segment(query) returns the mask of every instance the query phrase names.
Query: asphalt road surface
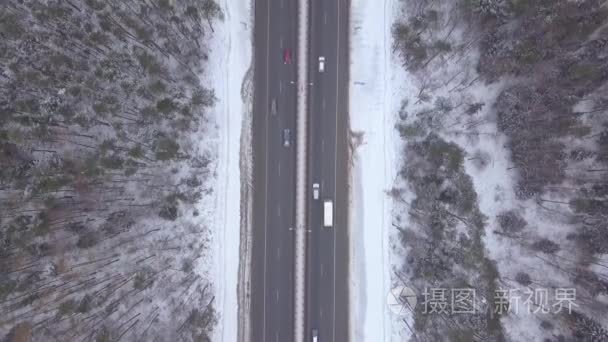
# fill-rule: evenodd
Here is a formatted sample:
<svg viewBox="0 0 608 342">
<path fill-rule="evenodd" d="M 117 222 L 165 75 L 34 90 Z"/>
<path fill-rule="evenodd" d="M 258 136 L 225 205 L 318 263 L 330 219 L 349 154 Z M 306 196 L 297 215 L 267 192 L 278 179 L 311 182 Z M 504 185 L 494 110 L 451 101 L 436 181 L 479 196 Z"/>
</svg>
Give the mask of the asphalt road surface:
<svg viewBox="0 0 608 342">
<path fill-rule="evenodd" d="M 319 183 L 321 191 L 319 201 L 309 197 L 309 221 L 307 275 L 307 329 L 309 342 L 312 329 L 318 329 L 319 342 L 349 342 L 348 319 L 349 315 L 348 290 L 348 151 L 347 139 L 348 121 L 348 72 L 349 68 L 348 49 L 348 26 L 349 4 L 347 0 L 311 0 L 310 52 L 309 56 L 310 64 L 309 79 L 312 84 L 309 93 L 309 184 Z M 330 228 L 323 228 L 323 199 L 331 199 L 334 203 L 334 226 Z M 325 71 L 319 72 L 319 56 L 325 57 Z"/>
<path fill-rule="evenodd" d="M 297 0 L 255 0 L 255 63 L 253 129 L 254 169 L 253 240 L 251 299 L 251 337 L 254 342 L 263 341 L 288 342 L 293 340 L 294 264 L 294 232 L 289 229 L 295 225 L 295 196 L 296 88 L 292 82 L 296 80 L 297 32 Z M 347 133 L 348 121 L 348 2 L 344 0 L 311 0 L 310 54 L 309 145 L 309 177 L 307 274 L 306 341 L 311 341 L 311 329 L 319 329 L 319 342 L 332 341 L 348 341 L 348 191 L 347 187 L 348 175 Z M 322 199 L 334 199 L 334 228 L 322 228 Z M 315 182 L 321 184 L 321 197 L 319 201 L 312 200 L 312 186 Z M 282 133 L 285 128 L 291 129 L 291 147 L 284 147 Z M 283 64 L 283 53 L 286 48 L 291 49 L 292 65 Z M 318 73 L 318 56 L 325 56 L 325 73 Z M 277 105 L 277 113 L 273 116 L 271 108 L 274 99 Z"/>
<path fill-rule="evenodd" d="M 251 301 L 251 341 L 288 342 L 293 340 L 294 264 L 294 232 L 290 229 L 295 224 L 295 143 L 296 87 L 292 82 L 296 80 L 296 57 L 297 9 L 295 0 L 255 0 L 255 23 L 254 44 L 255 62 L 253 128 L 254 172 L 253 235 Z M 291 129 L 291 146 L 283 146 L 283 129 Z M 292 64 L 283 64 L 283 51 L 287 48 L 291 49 Z M 272 100 L 276 101 L 276 114 L 271 112 Z"/>
</svg>

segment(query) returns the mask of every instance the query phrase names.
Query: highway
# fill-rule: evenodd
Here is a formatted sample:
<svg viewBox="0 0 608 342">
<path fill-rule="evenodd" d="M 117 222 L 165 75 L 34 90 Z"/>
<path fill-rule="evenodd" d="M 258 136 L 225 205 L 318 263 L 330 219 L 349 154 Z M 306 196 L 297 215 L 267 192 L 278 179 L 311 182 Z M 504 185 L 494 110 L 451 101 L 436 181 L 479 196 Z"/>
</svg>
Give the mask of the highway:
<svg viewBox="0 0 608 342">
<path fill-rule="evenodd" d="M 296 89 L 292 83 L 296 77 L 295 64 L 283 64 L 283 49 L 296 47 L 296 2 L 292 0 L 255 0 L 254 58 L 255 62 L 253 125 L 253 183 L 253 242 L 251 280 L 251 341 L 289 342 L 293 340 L 293 299 L 294 233 L 290 229 L 295 223 L 295 133 Z M 282 133 L 285 128 L 291 129 L 291 146 L 284 148 Z M 272 99 L 276 100 L 277 108 L 276 114 L 271 113 Z"/>
<path fill-rule="evenodd" d="M 296 89 L 292 83 L 296 78 L 297 0 L 255 0 L 254 52 L 255 58 L 253 126 L 254 167 L 253 172 L 253 240 L 251 286 L 251 341 L 275 341 L 286 342 L 293 341 L 294 268 L 294 233 L 291 229 L 295 219 L 295 147 Z M 310 341 L 311 329 L 319 329 L 319 341 L 348 341 L 348 148 L 347 141 L 348 119 L 348 2 L 344 0 L 311 0 L 311 10 L 309 70 L 310 89 L 309 108 L 309 180 L 307 273 L 306 341 Z M 334 228 L 322 228 L 322 202 L 325 198 L 334 200 Z M 282 131 L 286 128 L 292 129 L 291 147 L 283 147 Z M 312 197 L 313 182 L 321 183 L 321 200 L 315 201 Z M 283 64 L 283 50 L 290 47 L 293 64 Z M 318 58 L 321 54 L 326 60 L 325 72 L 318 73 Z M 273 99 L 277 101 L 277 112 L 274 116 L 270 110 Z"/>
<path fill-rule="evenodd" d="M 310 195 L 309 206 L 309 224 L 310 232 L 308 241 L 307 282 L 307 332 L 318 329 L 320 341 L 349 342 L 348 316 L 348 177 L 348 147 L 347 142 L 348 120 L 348 25 L 349 3 L 345 0 L 311 0 L 311 20 L 309 56 L 310 66 L 309 79 L 312 83 L 309 96 L 309 184 L 319 183 L 321 189 L 320 198 L 317 202 Z M 323 228 L 323 199 L 332 199 L 334 203 L 334 228 Z M 325 57 L 325 72 L 319 72 L 319 56 Z"/>
</svg>

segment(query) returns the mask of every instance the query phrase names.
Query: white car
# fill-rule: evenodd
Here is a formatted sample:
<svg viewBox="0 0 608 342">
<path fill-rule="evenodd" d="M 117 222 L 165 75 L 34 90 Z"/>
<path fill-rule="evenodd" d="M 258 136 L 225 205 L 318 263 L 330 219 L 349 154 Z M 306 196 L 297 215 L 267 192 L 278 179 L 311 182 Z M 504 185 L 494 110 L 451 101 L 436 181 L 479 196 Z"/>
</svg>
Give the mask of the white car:
<svg viewBox="0 0 608 342">
<path fill-rule="evenodd" d="M 284 147 L 288 147 L 290 146 L 291 134 L 290 130 L 288 129 L 284 129 L 283 132 L 283 145 Z"/>
<path fill-rule="evenodd" d="M 313 197 L 316 201 L 317 200 L 319 199 L 320 187 L 318 183 L 314 183 L 313 186 Z"/>
<path fill-rule="evenodd" d="M 319 59 L 319 72 L 322 73 L 324 72 L 325 66 L 325 58 L 324 56 L 320 56 Z"/>
</svg>

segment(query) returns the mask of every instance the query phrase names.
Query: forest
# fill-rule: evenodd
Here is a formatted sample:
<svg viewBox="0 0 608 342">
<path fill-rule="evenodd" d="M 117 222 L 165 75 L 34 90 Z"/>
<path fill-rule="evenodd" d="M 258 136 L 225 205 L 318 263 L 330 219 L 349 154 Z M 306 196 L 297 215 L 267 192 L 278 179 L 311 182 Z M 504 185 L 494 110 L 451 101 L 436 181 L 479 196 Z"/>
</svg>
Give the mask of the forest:
<svg viewBox="0 0 608 342">
<path fill-rule="evenodd" d="M 393 282 L 414 288 L 419 294 L 419 304 L 429 300 L 429 289 L 471 288 L 477 297 L 470 299 L 474 313 L 464 314 L 449 310 L 428 312 L 426 305 L 418 305 L 399 323 L 418 341 L 608 341 L 608 65 L 608 4 L 599 0 L 448 0 L 427 1 L 417 0 L 400 2 L 401 15 L 392 26 L 394 58 L 415 82 L 417 89 L 403 99 L 395 127 L 401 138 L 401 160 L 397 179 L 389 194 L 395 203 L 393 226 L 402 251 Z M 553 310 L 561 304 L 559 294 L 568 289 L 574 304 L 566 310 Z M 529 298 L 521 297 L 519 309 L 511 296 L 506 302 L 499 294 L 533 293 Z M 448 289 L 446 302 L 454 304 Z"/>
<path fill-rule="evenodd" d="M 211 260 L 209 219 L 216 175 L 217 144 L 216 119 L 209 113 L 216 100 L 213 90 L 205 86 L 206 63 L 215 23 L 224 19 L 219 6 L 212 0 L 5 0 L 0 8 L 0 341 L 210 341 L 219 316 L 214 307 L 215 287 L 209 273 Z"/>
</svg>

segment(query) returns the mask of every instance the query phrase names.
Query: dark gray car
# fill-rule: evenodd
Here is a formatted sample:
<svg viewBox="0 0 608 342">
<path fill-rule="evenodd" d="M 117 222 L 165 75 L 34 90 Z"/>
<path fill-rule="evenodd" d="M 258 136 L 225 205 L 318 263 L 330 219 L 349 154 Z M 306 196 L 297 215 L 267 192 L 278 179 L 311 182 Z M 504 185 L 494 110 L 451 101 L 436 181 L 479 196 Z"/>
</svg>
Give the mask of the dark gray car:
<svg viewBox="0 0 608 342">
<path fill-rule="evenodd" d="M 277 114 L 277 104 L 276 99 L 273 99 L 271 105 L 271 115 L 273 115 L 273 116 Z"/>
</svg>

